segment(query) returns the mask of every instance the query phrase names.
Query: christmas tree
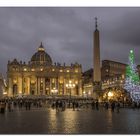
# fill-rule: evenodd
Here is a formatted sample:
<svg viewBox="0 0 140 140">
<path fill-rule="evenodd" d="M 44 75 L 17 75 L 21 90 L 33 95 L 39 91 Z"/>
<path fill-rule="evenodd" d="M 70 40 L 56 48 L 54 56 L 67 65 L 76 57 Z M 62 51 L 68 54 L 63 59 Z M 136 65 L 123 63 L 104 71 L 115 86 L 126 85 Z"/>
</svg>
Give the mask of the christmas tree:
<svg viewBox="0 0 140 140">
<path fill-rule="evenodd" d="M 130 50 L 129 59 L 128 66 L 126 68 L 126 76 L 125 80 L 124 89 L 126 89 L 130 95 L 130 97 L 133 99 L 131 100 L 138 102 L 136 101 L 140 101 L 140 81 L 136 65 L 134 62 L 134 54 L 133 50 Z"/>
</svg>

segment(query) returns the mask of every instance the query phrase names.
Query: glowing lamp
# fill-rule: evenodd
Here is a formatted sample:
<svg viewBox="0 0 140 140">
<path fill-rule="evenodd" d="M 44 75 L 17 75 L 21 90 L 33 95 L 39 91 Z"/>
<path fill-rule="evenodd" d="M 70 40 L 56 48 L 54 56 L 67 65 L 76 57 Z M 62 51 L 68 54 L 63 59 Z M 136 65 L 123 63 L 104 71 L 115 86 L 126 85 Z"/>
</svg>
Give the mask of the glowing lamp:
<svg viewBox="0 0 140 140">
<path fill-rule="evenodd" d="M 3 95 L 6 95 L 7 93 L 8 92 L 3 92 Z"/>
<path fill-rule="evenodd" d="M 112 97 L 113 95 L 113 93 L 109 91 L 108 96 L 108 97 Z"/>
</svg>

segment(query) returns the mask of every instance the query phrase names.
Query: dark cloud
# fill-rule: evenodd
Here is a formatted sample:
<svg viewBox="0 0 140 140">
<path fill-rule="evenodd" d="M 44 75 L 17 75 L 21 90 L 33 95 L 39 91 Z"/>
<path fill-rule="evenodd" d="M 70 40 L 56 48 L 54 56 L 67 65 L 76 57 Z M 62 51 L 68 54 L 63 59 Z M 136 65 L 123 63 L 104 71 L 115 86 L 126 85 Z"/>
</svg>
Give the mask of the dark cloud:
<svg viewBox="0 0 140 140">
<path fill-rule="evenodd" d="M 140 12 L 140 8 L 99 8 L 95 7 L 85 8 L 53 8 L 49 7 L 39 8 L 22 8 L 0 8 L 0 71 L 6 76 L 7 64 L 8 60 L 12 60 L 14 58 L 28 62 L 33 54 L 35 53 L 42 40 L 47 52 L 52 58 L 53 62 L 58 62 L 70 64 L 76 62 L 81 63 L 83 67 L 83 71 L 88 69 L 92 67 L 93 49 L 93 41 L 94 21 L 94 17 L 99 17 L 98 26 L 100 31 L 101 49 L 101 59 L 109 59 L 122 62 L 127 63 L 129 50 L 132 48 L 134 49 L 136 56 L 136 63 L 140 65 L 139 51 L 140 53 L 140 17 L 139 19 Z"/>
</svg>

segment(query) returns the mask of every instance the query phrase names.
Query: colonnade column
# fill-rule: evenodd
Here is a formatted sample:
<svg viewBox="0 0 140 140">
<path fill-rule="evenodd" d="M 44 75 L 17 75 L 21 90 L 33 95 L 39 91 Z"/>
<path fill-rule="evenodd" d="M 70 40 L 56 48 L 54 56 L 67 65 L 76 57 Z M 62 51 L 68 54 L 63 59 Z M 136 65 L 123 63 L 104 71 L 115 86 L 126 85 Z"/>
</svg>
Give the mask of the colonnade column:
<svg viewBox="0 0 140 140">
<path fill-rule="evenodd" d="M 43 95 L 45 95 L 45 78 L 43 78 Z"/>
</svg>

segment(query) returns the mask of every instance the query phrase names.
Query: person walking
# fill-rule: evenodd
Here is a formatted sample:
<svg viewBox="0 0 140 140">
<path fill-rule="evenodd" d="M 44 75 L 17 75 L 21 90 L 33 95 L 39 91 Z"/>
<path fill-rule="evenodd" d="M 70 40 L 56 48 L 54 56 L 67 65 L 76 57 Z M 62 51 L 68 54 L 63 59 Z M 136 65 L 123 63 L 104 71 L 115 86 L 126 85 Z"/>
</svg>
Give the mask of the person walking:
<svg viewBox="0 0 140 140">
<path fill-rule="evenodd" d="M 63 104 L 61 99 L 59 102 L 59 107 L 62 112 L 62 110 Z"/>
<path fill-rule="evenodd" d="M 9 100 L 8 105 L 8 111 L 11 112 L 11 102 Z"/>
<path fill-rule="evenodd" d="M 95 109 L 95 102 L 93 100 L 91 104 L 92 110 Z"/>
<path fill-rule="evenodd" d="M 111 109 L 113 113 L 115 108 L 115 103 L 114 100 L 111 104 Z"/>
<path fill-rule="evenodd" d="M 120 111 L 120 103 L 118 102 L 116 106 L 117 108 L 117 113 L 121 112 Z"/>
<path fill-rule="evenodd" d="M 14 101 L 12 101 L 11 104 L 11 110 L 13 113 L 14 109 Z"/>
<path fill-rule="evenodd" d="M 55 105 L 56 103 L 56 112 L 60 111 L 59 110 L 59 103 L 57 99 Z"/>
<path fill-rule="evenodd" d="M 96 104 L 96 110 L 99 110 L 99 104 L 97 99 Z"/>
<path fill-rule="evenodd" d="M 78 112 L 79 110 L 79 102 L 77 100 L 76 104 L 76 108 Z"/>
<path fill-rule="evenodd" d="M 108 102 L 105 102 L 105 108 L 107 111 L 109 106 Z"/>
<path fill-rule="evenodd" d="M 73 111 L 75 111 L 75 101 L 73 101 L 72 104 Z"/>
<path fill-rule="evenodd" d="M 55 107 L 55 102 L 53 101 L 51 108 L 52 107 L 53 110 Z"/>
<path fill-rule="evenodd" d="M 28 101 L 28 110 L 32 109 L 31 108 L 31 101 Z"/>
<path fill-rule="evenodd" d="M 28 110 L 28 100 L 27 102 L 26 100 L 25 105 L 26 110 Z"/>
<path fill-rule="evenodd" d="M 65 111 L 65 108 L 66 104 L 64 100 L 62 103 L 62 111 Z"/>
</svg>

